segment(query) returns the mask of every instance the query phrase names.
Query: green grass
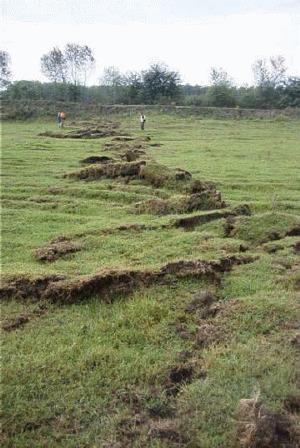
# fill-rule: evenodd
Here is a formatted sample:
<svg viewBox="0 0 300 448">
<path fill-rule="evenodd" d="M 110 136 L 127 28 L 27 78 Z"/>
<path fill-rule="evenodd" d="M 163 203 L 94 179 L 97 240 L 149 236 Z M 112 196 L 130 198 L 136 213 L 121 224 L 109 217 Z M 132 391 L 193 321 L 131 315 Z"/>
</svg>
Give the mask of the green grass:
<svg viewBox="0 0 300 448">
<path fill-rule="evenodd" d="M 134 213 L 134 203 L 151 199 L 174 199 L 178 193 L 169 185 L 156 188 L 138 180 L 127 183 L 109 179 L 87 182 L 64 178 L 63 174 L 80 169 L 79 160 L 92 155 L 117 153 L 103 152 L 104 144 L 112 139 L 78 140 L 38 137 L 39 132 L 55 130 L 55 123 L 36 121 L 3 123 L 2 194 L 3 203 L 2 274 L 5 279 L 13 275 L 64 274 L 71 278 L 94 273 L 106 268 L 156 269 L 171 261 L 196 259 L 211 260 L 238 253 L 241 244 L 249 247 L 249 254 L 259 258 L 253 263 L 236 267 L 217 284 L 196 280 L 173 280 L 168 284 L 136 289 L 131 296 L 116 296 L 111 303 L 105 303 L 98 296 L 79 304 L 60 306 L 15 298 L 2 304 L 3 324 L 21 315 L 29 315 L 30 322 L 14 331 L 3 332 L 2 403 L 4 430 L 2 445 L 8 448 L 39 447 L 177 447 L 176 441 L 149 434 L 149 427 L 171 420 L 185 447 L 235 448 L 235 410 L 240 399 L 251 397 L 257 390 L 268 408 L 282 412 L 285 398 L 296 393 L 297 363 L 296 350 L 291 343 L 298 311 L 295 283 L 298 260 L 293 248 L 297 237 L 285 237 L 285 231 L 299 223 L 299 122 L 295 121 L 185 119 L 167 115 L 148 116 L 146 135 L 163 146 L 146 148 L 148 155 L 157 163 L 190 171 L 196 180 L 215 181 L 229 207 L 248 202 L 253 211 L 253 216 L 236 218 L 236 229 L 231 238 L 224 238 L 224 219 L 197 227 L 192 231 L 160 227 L 173 221 L 176 215 L 160 216 Z M 43 265 L 35 259 L 33 251 L 61 235 L 69 236 L 83 245 L 82 251 Z M 203 319 L 198 312 L 187 313 L 186 308 L 195 293 L 205 287 L 216 295 L 221 312 Z M 168 394 L 167 383 L 170 370 L 184 364 L 193 365 L 193 376 L 174 396 Z M 197 335 L 203 325 L 211 325 L 219 336 L 207 347 L 196 345 Z M 135 223 L 153 227 L 149 230 L 102 232 L 122 225 Z M 136 136 L 141 135 L 134 118 L 122 118 L 122 129 Z M 270 231 L 277 231 L 283 237 L 278 242 L 261 244 Z M 278 244 L 277 252 L 269 253 L 266 249 L 272 244 Z M 160 410 L 160 416 L 153 414 L 153 409 Z"/>
</svg>

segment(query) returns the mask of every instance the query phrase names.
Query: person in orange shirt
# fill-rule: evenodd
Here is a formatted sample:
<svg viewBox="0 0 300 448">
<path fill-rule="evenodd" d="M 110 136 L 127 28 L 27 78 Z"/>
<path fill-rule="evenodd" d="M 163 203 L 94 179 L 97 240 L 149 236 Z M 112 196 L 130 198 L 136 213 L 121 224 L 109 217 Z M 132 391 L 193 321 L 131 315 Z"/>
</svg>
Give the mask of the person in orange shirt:
<svg viewBox="0 0 300 448">
<path fill-rule="evenodd" d="M 57 116 L 57 119 L 59 127 L 62 128 L 64 127 L 64 122 L 66 118 L 66 116 L 65 112 L 59 112 Z"/>
</svg>

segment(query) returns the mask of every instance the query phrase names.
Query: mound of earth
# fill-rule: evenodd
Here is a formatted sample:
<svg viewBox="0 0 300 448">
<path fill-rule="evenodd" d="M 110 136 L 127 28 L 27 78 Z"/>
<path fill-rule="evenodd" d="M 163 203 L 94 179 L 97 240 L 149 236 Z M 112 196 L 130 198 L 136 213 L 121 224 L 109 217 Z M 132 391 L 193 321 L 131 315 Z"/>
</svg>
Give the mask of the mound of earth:
<svg viewBox="0 0 300 448">
<path fill-rule="evenodd" d="M 129 178 L 139 178 L 140 170 L 142 166 L 147 162 L 144 161 L 137 162 L 128 162 L 112 163 L 108 163 L 102 166 L 92 166 L 76 172 L 70 173 L 65 176 L 75 178 L 82 180 L 94 180 L 104 178 L 131 177 Z"/>
<path fill-rule="evenodd" d="M 102 128 L 94 128 L 82 129 L 66 132 L 53 132 L 49 131 L 38 134 L 40 135 L 38 136 L 55 138 L 86 139 L 93 139 L 114 136 L 118 134 L 113 128 L 104 127 Z"/>
<path fill-rule="evenodd" d="M 191 179 L 192 175 L 188 172 L 184 170 L 180 169 L 171 169 L 166 166 L 156 163 L 152 162 L 147 164 L 141 169 L 140 174 L 140 178 L 144 180 L 148 183 L 157 188 L 169 185 L 178 181 L 188 181 Z"/>
<path fill-rule="evenodd" d="M 71 241 L 67 238 L 63 237 L 64 238 L 59 238 L 53 241 L 50 245 L 46 246 L 40 248 L 35 251 L 35 257 L 38 261 L 45 262 L 52 262 L 66 255 L 80 251 L 82 247 L 79 243 L 75 243 Z"/>
<path fill-rule="evenodd" d="M 175 213 L 190 213 L 199 210 L 206 210 L 217 209 L 225 207 L 226 205 L 221 199 L 221 194 L 215 190 L 207 190 L 209 191 L 193 194 L 183 198 L 166 200 L 162 199 L 152 199 L 140 202 L 135 204 L 135 208 L 138 213 L 151 213 L 157 215 L 165 215 Z M 192 219 L 194 227 L 195 225 L 196 219 Z M 176 226 L 184 226 L 182 222 Z M 187 221 L 185 221 L 186 227 L 188 227 Z M 205 221 L 208 222 L 209 218 Z"/>
<path fill-rule="evenodd" d="M 125 153 L 121 155 L 121 158 L 126 160 L 127 162 L 131 162 L 136 160 L 140 158 L 141 156 L 145 157 L 146 154 L 145 151 L 138 149 L 130 149 L 125 152 Z"/>
<path fill-rule="evenodd" d="M 6 299 L 14 297 L 19 298 L 45 299 L 51 302 L 70 303 L 87 299 L 97 295 L 103 300 L 117 294 L 126 294 L 131 292 L 135 287 L 151 285 L 151 284 L 167 280 L 169 276 L 174 276 L 180 278 L 205 278 L 212 281 L 219 281 L 220 274 L 229 271 L 236 265 L 253 262 L 255 258 L 251 257 L 233 256 L 235 255 L 211 261 L 199 260 L 182 260 L 169 263 L 163 266 L 158 270 L 148 271 L 134 270 L 105 270 L 97 274 L 86 276 L 81 276 L 77 279 L 67 279 L 61 276 L 50 276 L 32 279 L 28 276 L 22 277 L 9 281 L 0 288 L 0 297 Z"/>
<path fill-rule="evenodd" d="M 174 221 L 174 227 L 180 227 L 184 228 L 188 230 L 193 230 L 196 226 L 204 224 L 212 221 L 240 215 L 251 215 L 250 207 L 246 203 L 236 207 L 231 210 L 217 211 L 210 212 L 192 216 L 188 217 L 180 218 Z"/>
<path fill-rule="evenodd" d="M 258 244 L 262 244 L 281 239 L 287 236 L 295 236 L 300 235 L 300 221 L 299 217 L 289 214 L 270 212 L 267 213 L 250 216 L 246 216 L 235 218 L 233 217 L 229 217 L 224 228 L 226 236 L 233 236 L 240 239 Z"/>
</svg>

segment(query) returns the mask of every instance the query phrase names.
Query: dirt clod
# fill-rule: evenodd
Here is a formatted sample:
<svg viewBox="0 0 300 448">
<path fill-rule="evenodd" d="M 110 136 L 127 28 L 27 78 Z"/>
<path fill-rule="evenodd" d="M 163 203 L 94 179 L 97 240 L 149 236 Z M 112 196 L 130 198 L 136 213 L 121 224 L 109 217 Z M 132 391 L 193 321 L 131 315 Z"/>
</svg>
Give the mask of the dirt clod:
<svg viewBox="0 0 300 448">
<path fill-rule="evenodd" d="M 287 415 L 274 413 L 269 410 L 256 398 L 252 399 L 244 399 L 240 400 L 237 410 L 237 418 L 238 422 L 237 437 L 240 448 L 295 448 L 297 446 L 297 435 L 291 421 Z"/>
<path fill-rule="evenodd" d="M 159 421 L 151 422 L 149 430 L 148 435 L 150 438 L 154 438 L 165 439 L 174 442 L 181 443 L 184 441 L 183 440 L 178 429 L 178 425 L 177 425 L 175 420 L 161 420 Z"/>
<path fill-rule="evenodd" d="M 68 238 L 62 236 L 62 239 L 57 239 L 52 242 L 49 246 L 41 247 L 35 251 L 35 257 L 38 261 L 45 262 L 52 262 L 64 256 L 80 251 L 83 247 L 78 243 L 71 242 Z"/>
<path fill-rule="evenodd" d="M 284 402 L 285 408 L 288 412 L 293 413 L 299 413 L 300 411 L 300 395 L 291 395 L 287 397 Z"/>
<path fill-rule="evenodd" d="M 223 339 L 223 335 L 221 333 L 219 328 L 214 325 L 205 323 L 200 326 L 197 332 L 196 337 L 196 345 L 201 348 L 206 348 L 213 344 L 217 343 L 218 342 L 222 339 Z"/>
<path fill-rule="evenodd" d="M 145 151 L 137 149 L 129 149 L 120 157 L 128 162 L 132 162 L 139 159 L 141 156 L 145 156 L 146 155 Z"/>
<path fill-rule="evenodd" d="M 30 321 L 29 316 L 25 315 L 22 315 L 3 323 L 2 328 L 3 330 L 8 332 L 13 331 L 24 325 Z"/>
<path fill-rule="evenodd" d="M 215 298 L 211 292 L 207 290 L 202 290 L 204 291 L 200 291 L 193 296 L 192 300 L 187 306 L 185 309 L 186 312 L 191 313 L 203 308 L 210 307 L 216 299 Z"/>
<path fill-rule="evenodd" d="M 178 365 L 172 368 L 168 374 L 165 384 L 166 391 L 167 395 L 172 395 L 172 396 L 176 395 L 179 391 L 183 384 L 191 382 L 194 373 L 194 369 L 193 365 L 189 364 L 184 364 L 182 365 Z"/>
</svg>

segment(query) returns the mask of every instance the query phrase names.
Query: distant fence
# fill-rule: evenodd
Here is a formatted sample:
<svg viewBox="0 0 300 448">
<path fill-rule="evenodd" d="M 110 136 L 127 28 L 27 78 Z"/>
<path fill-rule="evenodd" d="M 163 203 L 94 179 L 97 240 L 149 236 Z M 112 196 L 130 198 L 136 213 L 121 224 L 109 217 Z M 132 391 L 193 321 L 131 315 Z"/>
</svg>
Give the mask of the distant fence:
<svg viewBox="0 0 300 448">
<path fill-rule="evenodd" d="M 269 119 L 277 117 L 300 118 L 300 108 L 274 109 L 270 110 L 258 109 L 226 108 L 189 106 L 159 105 L 105 105 L 89 103 L 83 103 L 59 102 L 39 100 L 33 101 L 2 101 L 1 106 L 2 111 L 1 115 L 3 120 L 16 119 L 25 119 L 43 117 L 55 117 L 58 111 L 63 110 L 67 113 L 69 118 L 73 118 L 93 116 L 98 116 L 124 115 L 129 116 L 139 114 L 142 110 L 145 114 L 158 113 L 163 113 L 174 114 L 182 116 L 195 116 L 211 118 L 230 119 L 248 118 Z"/>
</svg>

